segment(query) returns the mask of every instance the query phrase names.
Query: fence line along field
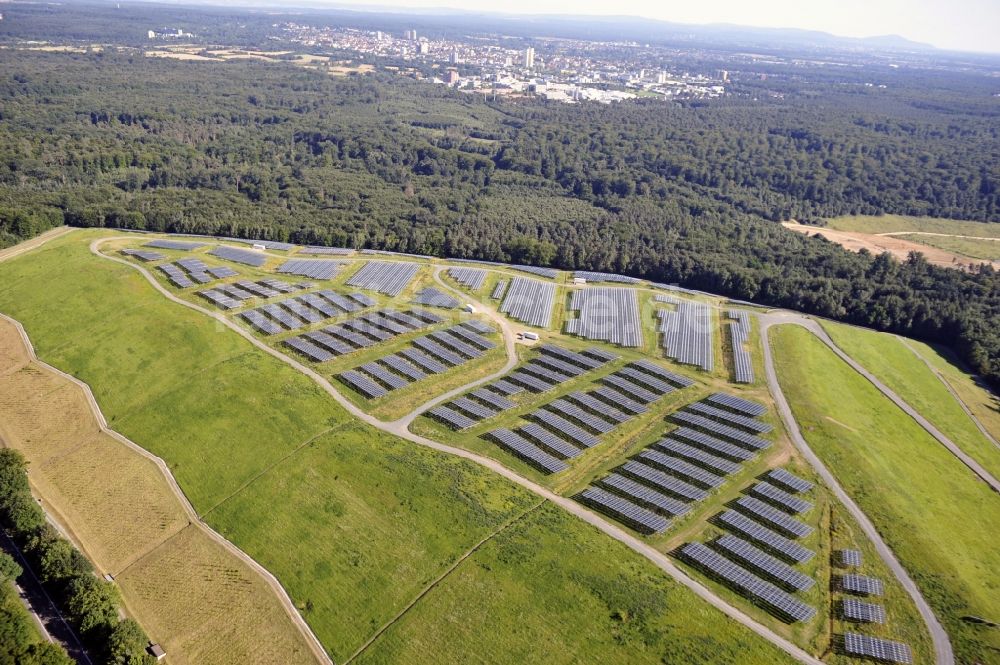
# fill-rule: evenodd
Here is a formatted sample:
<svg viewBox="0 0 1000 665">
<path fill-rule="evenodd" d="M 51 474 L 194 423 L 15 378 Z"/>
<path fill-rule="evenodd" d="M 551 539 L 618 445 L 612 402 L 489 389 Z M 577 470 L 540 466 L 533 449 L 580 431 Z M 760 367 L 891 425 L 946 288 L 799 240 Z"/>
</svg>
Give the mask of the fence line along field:
<svg viewBox="0 0 1000 665">
<path fill-rule="evenodd" d="M 28 460 L 33 491 L 101 571 L 115 575 L 123 591 L 124 601 L 153 639 L 164 645 L 174 665 L 204 665 L 245 662 L 315 663 L 304 638 L 260 575 L 189 521 L 186 512 L 153 461 L 100 431 L 82 388 L 37 363 L 28 363 L 28 354 L 14 324 L 0 318 L 0 348 L 4 349 L 0 374 L 0 441 L 22 452 Z"/>
</svg>

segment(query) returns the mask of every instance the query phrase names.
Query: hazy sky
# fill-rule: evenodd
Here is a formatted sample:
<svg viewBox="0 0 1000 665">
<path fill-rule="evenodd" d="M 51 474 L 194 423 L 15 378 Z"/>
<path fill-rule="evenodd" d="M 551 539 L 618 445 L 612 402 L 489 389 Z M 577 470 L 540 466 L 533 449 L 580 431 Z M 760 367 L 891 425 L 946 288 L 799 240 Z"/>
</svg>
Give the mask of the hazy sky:
<svg viewBox="0 0 1000 665">
<path fill-rule="evenodd" d="M 594 14 L 634 15 L 684 23 L 729 23 L 752 26 L 816 29 L 843 36 L 858 37 L 894 34 L 947 49 L 1000 52 L 1000 0 L 657 0 L 625 0 L 617 2 L 606 0 L 506 0 L 490 3 L 472 0 L 341 0 L 342 4 L 411 7 L 442 7 L 517 13 Z"/>
</svg>

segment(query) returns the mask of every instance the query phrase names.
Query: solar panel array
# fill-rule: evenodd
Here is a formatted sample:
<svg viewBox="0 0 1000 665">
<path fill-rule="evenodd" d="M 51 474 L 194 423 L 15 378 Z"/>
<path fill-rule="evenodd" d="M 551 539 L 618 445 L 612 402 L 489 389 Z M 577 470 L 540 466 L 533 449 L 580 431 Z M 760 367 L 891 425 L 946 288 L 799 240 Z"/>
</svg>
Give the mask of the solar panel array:
<svg viewBox="0 0 1000 665">
<path fill-rule="evenodd" d="M 860 567 L 862 564 L 862 554 L 859 550 L 853 549 L 843 549 L 836 552 L 839 563 L 843 566 L 854 567 Z"/>
<path fill-rule="evenodd" d="M 687 411 L 719 422 L 723 424 L 755 433 L 766 433 L 771 431 L 771 425 L 748 416 L 733 413 L 724 409 L 717 408 L 706 402 L 702 401 L 691 404 L 686 407 Z"/>
<path fill-rule="evenodd" d="M 529 325 L 548 329 L 551 323 L 552 311 L 556 290 L 556 285 L 525 278 L 516 277 L 512 279 L 500 308 L 500 312 Z"/>
<path fill-rule="evenodd" d="M 300 249 L 298 253 L 308 255 L 337 255 L 344 256 L 352 254 L 355 250 L 348 248 L 314 246 L 307 246 L 307 247 Z"/>
<path fill-rule="evenodd" d="M 734 321 L 729 325 L 730 330 L 734 367 L 735 383 L 752 384 L 754 380 L 754 373 L 750 354 L 746 346 L 749 342 L 750 328 L 749 314 L 742 310 L 730 310 L 727 316 Z"/>
<path fill-rule="evenodd" d="M 472 426 L 485 419 L 491 418 L 504 411 L 514 408 L 515 404 L 500 393 L 485 387 L 473 391 L 464 396 L 429 410 L 428 415 L 444 422 L 456 430 L 462 430 Z M 461 418 L 453 417 L 457 413 Z"/>
<path fill-rule="evenodd" d="M 165 255 L 152 251 L 137 249 L 122 249 L 121 254 L 129 256 L 133 256 L 145 262 L 157 261 L 165 259 Z"/>
<path fill-rule="evenodd" d="M 261 267 L 267 262 L 268 257 L 260 252 L 252 250 L 247 250 L 225 246 L 218 246 L 208 253 L 223 259 L 239 263 L 256 267 Z"/>
<path fill-rule="evenodd" d="M 521 436 L 506 429 L 498 429 L 490 432 L 487 436 L 518 457 L 537 467 L 547 473 L 554 473 L 567 469 L 568 465 L 563 461 L 544 451 Z"/>
<path fill-rule="evenodd" d="M 789 491 L 796 493 L 800 493 L 810 491 L 815 485 L 811 482 L 801 478 L 782 468 L 776 468 L 767 473 L 767 477 L 770 482 L 780 486 Z"/>
<path fill-rule="evenodd" d="M 853 598 L 846 598 L 841 601 L 840 606 L 840 617 L 846 620 L 862 623 L 873 623 L 884 624 L 886 620 L 886 613 L 884 607 L 880 605 L 861 601 Z"/>
<path fill-rule="evenodd" d="M 575 393 L 565 398 L 556 400 L 525 416 L 531 421 L 514 431 L 547 454 L 552 454 L 563 459 L 575 457 L 583 450 L 599 443 L 597 435 L 608 432 L 622 422 L 602 415 L 607 409 L 604 402 L 593 397 Z M 539 346 L 540 355 L 501 379 L 487 385 L 486 389 L 505 397 L 525 390 L 535 393 L 544 392 L 613 360 L 617 357 L 594 348 L 579 352 L 548 344 Z M 625 419 L 631 418 L 632 414 L 619 413 Z M 456 429 L 463 428 L 454 423 L 449 423 Z M 497 439 L 487 434 L 486 438 Z"/>
<path fill-rule="evenodd" d="M 578 318 L 567 321 L 566 333 L 582 336 L 585 339 L 605 341 L 625 347 L 641 347 L 643 343 L 642 326 L 639 311 L 636 289 L 620 288 L 595 288 L 578 290 L 572 293 L 569 309 L 579 313 Z"/>
<path fill-rule="evenodd" d="M 861 658 L 869 658 L 892 663 L 911 664 L 914 660 L 909 646 L 903 643 L 849 632 L 843 636 L 844 640 L 843 645 L 845 653 L 850 656 Z"/>
<path fill-rule="evenodd" d="M 664 438 L 656 442 L 607 476 L 596 481 L 597 485 L 605 486 L 607 478 L 618 475 L 634 480 L 638 485 L 667 495 L 685 504 L 705 499 L 711 490 L 720 486 L 726 477 L 741 470 L 740 462 L 752 459 L 758 448 L 740 446 L 712 435 L 682 427 L 671 432 Z M 616 426 L 642 410 L 646 408 L 633 398 L 636 385 L 627 388 L 622 385 L 623 394 L 614 390 L 615 382 L 608 382 L 608 385 L 587 395 L 572 394 L 560 401 L 573 401 L 584 407 L 590 406 L 595 415 Z M 675 385 L 691 385 L 690 380 L 648 363 L 642 373 L 636 369 L 641 363 L 633 363 L 612 375 L 621 384 L 631 381 L 646 380 L 646 386 L 638 390 L 648 392 L 653 399 L 659 396 L 651 391 L 655 384 L 662 390 L 673 390 Z M 604 488 L 621 494 L 631 500 L 639 500 L 620 484 Z M 614 408 L 613 412 L 600 409 L 601 404 Z M 654 511 L 660 508 L 650 503 L 649 508 Z M 745 432 L 738 432 L 742 436 L 751 437 Z"/>
<path fill-rule="evenodd" d="M 429 374 L 437 374 L 482 356 L 483 350 L 496 345 L 471 330 L 465 324 L 461 324 L 416 338 L 412 341 L 413 347 L 362 365 L 337 376 L 367 398 L 374 399 L 421 380 Z M 346 325 L 334 326 L 323 330 L 355 345 L 374 344 L 366 341 L 361 337 L 390 337 L 394 334 L 388 325 L 379 325 L 376 317 L 381 314 L 400 322 L 401 318 L 385 312 L 358 317 L 362 324 L 345 330 Z M 447 407 L 435 412 L 433 416 L 459 429 L 470 426 L 465 419 L 475 420 L 495 414 L 492 406 L 482 400 L 476 401 L 465 397 L 455 400 Z M 421 309 L 410 312 L 426 324 L 440 322 L 442 318 Z M 382 329 L 376 336 L 375 329 Z"/>
<path fill-rule="evenodd" d="M 179 288 L 187 288 L 199 284 L 206 284 L 216 279 L 233 276 L 238 274 L 230 268 L 218 266 L 208 266 L 199 259 L 182 259 L 174 263 L 165 263 L 157 266 L 167 277 L 170 282 Z"/>
<path fill-rule="evenodd" d="M 757 483 L 751 487 L 749 492 L 775 505 L 785 511 L 794 514 L 800 514 L 809 510 L 813 507 L 813 503 L 795 496 L 765 481 Z"/>
<path fill-rule="evenodd" d="M 298 275 L 316 279 L 332 279 L 343 264 L 343 262 L 334 260 L 312 259 L 293 259 L 285 262 L 277 268 L 277 273 Z"/>
<path fill-rule="evenodd" d="M 478 268 L 466 268 L 449 268 L 447 273 L 460 284 L 468 288 L 473 291 L 477 291 L 482 288 L 487 274 L 486 270 Z"/>
<path fill-rule="evenodd" d="M 815 615 L 816 610 L 773 584 L 764 580 L 700 543 L 687 543 L 679 549 L 679 556 L 693 565 L 701 569 L 711 576 L 723 582 L 785 619 L 793 621 L 808 621 Z"/>
<path fill-rule="evenodd" d="M 705 401 L 717 407 L 745 415 L 756 417 L 764 414 L 766 410 L 764 406 L 758 403 L 726 393 L 719 392 L 712 394 L 705 398 Z"/>
<path fill-rule="evenodd" d="M 286 330 L 297 330 L 327 318 L 355 312 L 366 306 L 354 298 L 363 294 L 354 294 L 346 296 L 325 290 L 268 304 L 240 313 L 241 317 L 262 333 L 268 335 L 277 334 Z M 238 282 L 239 287 L 246 287 L 247 292 L 253 287 L 266 294 L 278 295 L 277 291 L 267 286 L 263 287 L 252 282 Z M 324 333 L 356 320 L 349 320 L 324 329 Z M 334 347 L 327 351 L 338 351 Z"/>
<path fill-rule="evenodd" d="M 659 533 L 667 529 L 670 523 L 666 518 L 621 497 L 596 487 L 589 487 L 577 496 L 577 500 L 598 510 L 606 513 L 618 520 L 623 522 L 644 533 Z"/>
<path fill-rule="evenodd" d="M 815 581 L 810 577 L 763 551 L 747 541 L 735 536 L 727 534 L 722 536 L 712 543 L 712 546 L 728 557 L 735 559 L 782 587 L 790 591 L 803 591 L 812 587 Z"/>
<path fill-rule="evenodd" d="M 420 268 L 419 264 L 408 262 L 386 261 L 369 261 L 346 282 L 347 285 L 379 292 L 392 297 L 398 296 L 400 292 L 407 287 L 416 275 Z"/>
<path fill-rule="evenodd" d="M 454 309 L 459 307 L 461 303 L 456 299 L 449 295 L 433 287 L 427 287 L 416 293 L 413 299 L 415 303 L 449 309 Z"/>
<path fill-rule="evenodd" d="M 708 418 L 681 410 L 670 415 L 671 420 L 686 427 L 703 431 L 709 434 L 755 451 L 761 450 L 769 446 L 770 442 L 741 430 L 722 424 Z"/>
<path fill-rule="evenodd" d="M 746 538 L 774 553 L 781 558 L 792 563 L 802 563 L 813 557 L 815 552 L 776 532 L 764 526 L 755 520 L 733 510 L 726 510 L 715 518 L 723 528 L 736 531 Z"/>
<path fill-rule="evenodd" d="M 143 244 L 147 247 L 185 251 L 197 249 L 207 245 L 204 243 L 197 243 L 187 242 L 165 239 L 155 239 Z"/>
<path fill-rule="evenodd" d="M 584 279 L 590 282 L 610 282 L 632 284 L 639 284 L 642 280 L 632 277 L 611 273 L 583 271 L 574 271 L 573 277 L 579 279 Z"/>
<path fill-rule="evenodd" d="M 491 299 L 500 300 L 503 296 L 506 290 L 509 281 L 501 279 L 496 284 L 491 294 Z"/>
<path fill-rule="evenodd" d="M 735 500 L 735 505 L 739 510 L 772 528 L 794 538 L 802 538 L 814 532 L 812 527 L 790 516 L 786 513 L 752 496 L 742 496 Z"/>
<path fill-rule="evenodd" d="M 711 371 L 713 366 L 713 329 L 711 308 L 706 304 L 690 301 L 681 301 L 676 304 L 676 311 L 658 310 L 659 330 L 663 335 L 663 345 L 666 357 L 671 358 L 681 363 L 696 365 L 706 371 Z"/>
<path fill-rule="evenodd" d="M 853 574 L 848 574 L 839 577 L 839 585 L 842 590 L 849 593 L 868 596 L 881 596 L 883 593 L 883 584 L 879 579 L 863 575 Z"/>
<path fill-rule="evenodd" d="M 292 249 L 296 246 L 294 244 L 278 241 L 269 240 L 253 239 L 227 237 L 223 240 L 237 242 L 250 245 L 260 245 L 269 250 L 287 251 Z"/>
</svg>

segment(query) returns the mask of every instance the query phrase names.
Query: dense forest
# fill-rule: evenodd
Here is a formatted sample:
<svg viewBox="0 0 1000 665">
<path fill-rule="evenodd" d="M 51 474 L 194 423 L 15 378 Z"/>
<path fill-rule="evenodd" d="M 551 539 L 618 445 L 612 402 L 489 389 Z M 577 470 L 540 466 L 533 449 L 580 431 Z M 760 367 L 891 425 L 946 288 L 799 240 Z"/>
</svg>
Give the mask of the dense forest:
<svg viewBox="0 0 1000 665">
<path fill-rule="evenodd" d="M 618 272 L 799 310 L 952 345 L 971 366 L 1000 386 L 1000 295 L 997 274 L 985 267 L 969 273 L 932 267 L 917 254 L 905 262 L 845 251 L 831 243 L 790 233 L 773 221 L 793 218 L 812 223 L 832 214 L 904 213 L 1000 222 L 1000 103 L 984 78 L 919 70 L 899 75 L 893 87 L 870 86 L 854 71 L 841 81 L 774 76 L 772 82 L 736 82 L 733 95 L 714 102 L 561 105 L 536 101 L 491 101 L 381 71 L 367 76 L 334 77 L 288 64 L 253 62 L 184 62 L 145 57 L 134 49 L 79 54 L 8 50 L 0 61 L 0 244 L 61 224 L 237 235 Z"/>
</svg>

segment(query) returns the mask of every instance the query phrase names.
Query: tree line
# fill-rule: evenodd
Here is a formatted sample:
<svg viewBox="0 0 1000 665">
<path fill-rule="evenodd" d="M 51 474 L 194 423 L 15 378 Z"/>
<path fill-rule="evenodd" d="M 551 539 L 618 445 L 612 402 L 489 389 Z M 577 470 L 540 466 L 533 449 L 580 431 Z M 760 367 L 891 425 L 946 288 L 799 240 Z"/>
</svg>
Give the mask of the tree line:
<svg viewBox="0 0 1000 665">
<path fill-rule="evenodd" d="M 114 584 L 97 577 L 89 560 L 82 554 L 47 521 L 44 512 L 32 496 L 27 476 L 27 464 L 23 456 L 12 448 L 0 449 L 0 526 L 18 545 L 48 593 L 77 632 L 93 661 L 110 665 L 152 665 L 156 659 L 146 651 L 149 641 L 141 627 L 132 619 L 120 619 L 121 601 Z M 72 662 L 65 654 L 48 648 L 27 648 L 22 649 L 24 659 L 11 662 L 53 665 Z M 17 650 L 25 638 L 17 634 L 6 637 L 0 628 L 0 649 Z"/>
</svg>

